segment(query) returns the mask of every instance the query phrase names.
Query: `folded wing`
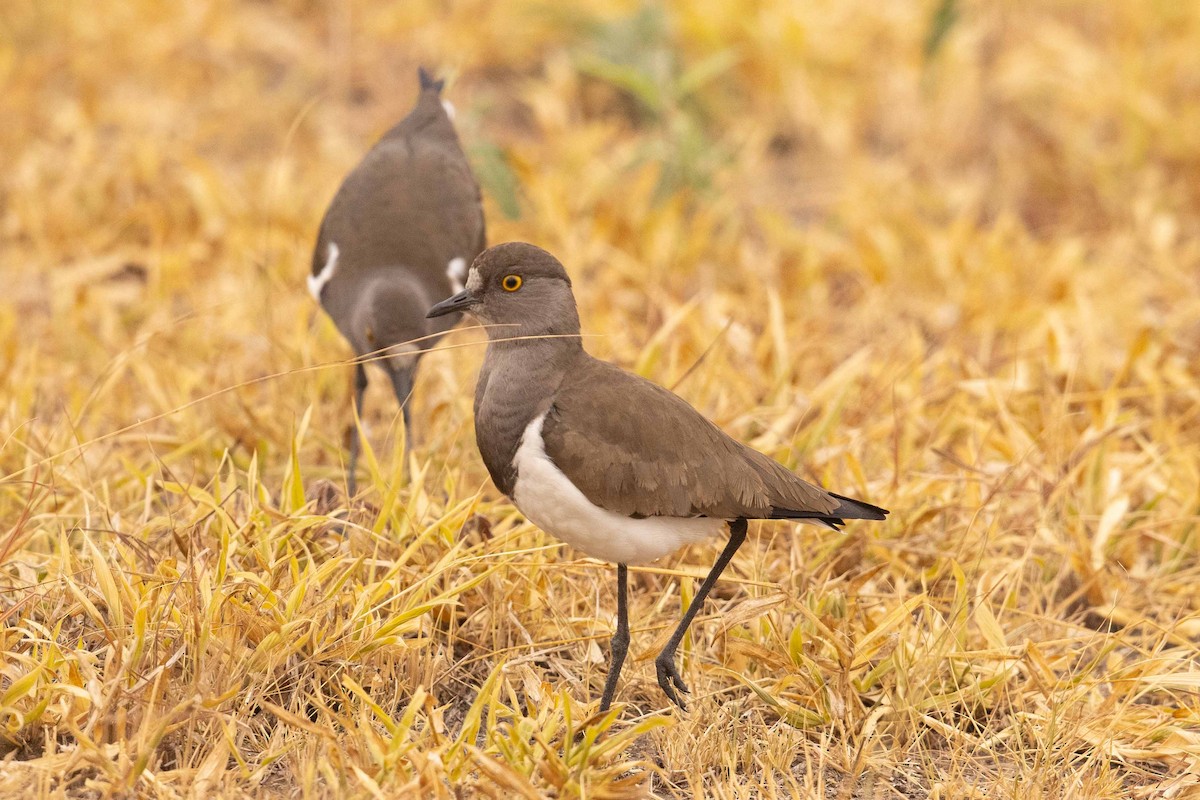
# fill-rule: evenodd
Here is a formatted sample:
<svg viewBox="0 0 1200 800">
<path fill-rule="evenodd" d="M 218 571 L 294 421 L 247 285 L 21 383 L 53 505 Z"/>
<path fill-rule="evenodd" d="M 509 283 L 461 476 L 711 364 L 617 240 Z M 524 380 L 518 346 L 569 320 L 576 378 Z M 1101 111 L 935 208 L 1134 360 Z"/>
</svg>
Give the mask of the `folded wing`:
<svg viewBox="0 0 1200 800">
<path fill-rule="evenodd" d="M 785 518 L 816 522 L 835 527 L 845 518 L 883 519 L 881 509 L 832 494 L 802 480 L 770 458 L 735 441 L 672 392 L 607 363 L 590 358 L 561 385 L 542 428 L 545 452 L 592 503 L 615 512 L 636 517 L 658 516 L 736 518 Z"/>
</svg>

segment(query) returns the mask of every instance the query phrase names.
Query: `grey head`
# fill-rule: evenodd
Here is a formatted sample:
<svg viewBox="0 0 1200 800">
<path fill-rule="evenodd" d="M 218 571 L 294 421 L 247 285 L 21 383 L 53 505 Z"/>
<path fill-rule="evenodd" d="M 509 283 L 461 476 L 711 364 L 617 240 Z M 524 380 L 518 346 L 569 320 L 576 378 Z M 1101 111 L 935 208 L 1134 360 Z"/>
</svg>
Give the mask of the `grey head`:
<svg viewBox="0 0 1200 800">
<path fill-rule="evenodd" d="M 434 318 L 453 313 L 468 312 L 486 326 L 491 343 L 516 345 L 533 337 L 562 338 L 577 348 L 580 324 L 570 279 L 561 263 L 546 250 L 528 243 L 512 242 L 494 246 L 481 253 L 471 265 L 464 290 L 430 308 L 427 316 Z"/>
</svg>

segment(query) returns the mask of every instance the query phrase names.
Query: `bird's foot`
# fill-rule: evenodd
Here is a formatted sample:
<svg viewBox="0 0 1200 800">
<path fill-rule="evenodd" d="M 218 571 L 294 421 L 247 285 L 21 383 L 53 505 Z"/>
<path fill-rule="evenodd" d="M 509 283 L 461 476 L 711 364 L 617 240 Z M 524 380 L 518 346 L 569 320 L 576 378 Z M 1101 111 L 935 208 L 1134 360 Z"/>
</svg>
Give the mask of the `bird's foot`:
<svg viewBox="0 0 1200 800">
<path fill-rule="evenodd" d="M 655 663 L 658 681 L 659 685 L 669 699 L 683 711 L 687 710 L 686 704 L 676 690 L 688 694 L 690 691 L 681 677 L 675 664 L 674 653 L 664 651 L 656 657 Z"/>
</svg>

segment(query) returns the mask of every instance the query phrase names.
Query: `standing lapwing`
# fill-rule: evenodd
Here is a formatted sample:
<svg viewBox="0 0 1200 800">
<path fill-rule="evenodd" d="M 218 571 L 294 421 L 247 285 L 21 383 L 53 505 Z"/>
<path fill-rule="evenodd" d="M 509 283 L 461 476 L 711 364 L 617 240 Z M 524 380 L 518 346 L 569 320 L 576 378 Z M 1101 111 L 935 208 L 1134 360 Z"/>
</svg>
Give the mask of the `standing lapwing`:
<svg viewBox="0 0 1200 800">
<path fill-rule="evenodd" d="M 485 226 L 479 189 L 452 123 L 453 107 L 440 97 L 444 82 L 419 69 L 420 93 L 413 111 L 384 135 L 343 182 L 321 222 L 307 286 L 352 346 L 359 360 L 355 367 L 354 398 L 355 412 L 361 420 L 363 397 L 368 381 L 364 361 L 377 358 L 389 377 L 402 410 L 407 443 L 411 431 L 409 402 L 419 355 L 458 320 L 458 314 L 434 322 L 427 319 L 424 311 L 447 292 L 461 291 L 468 266 L 485 246 Z M 358 430 L 351 430 L 347 488 L 353 497 L 356 487 L 356 465 L 360 447 Z"/>
<path fill-rule="evenodd" d="M 627 564 L 650 562 L 690 543 L 719 535 L 728 524 L 729 540 L 656 662 L 658 683 L 671 701 L 685 707 L 677 691 L 688 692 L 675 664 L 675 654 L 685 632 L 712 587 L 745 538 L 748 519 L 782 519 L 814 523 L 837 529 L 847 519 L 884 520 L 887 510 L 829 492 L 804 481 L 772 459 L 735 441 L 672 392 L 586 353 L 581 344 L 579 319 L 569 277 L 560 263 L 550 253 L 527 243 L 507 243 L 487 249 L 472 264 L 464 290 L 431 308 L 429 317 L 468 311 L 488 327 L 489 345 L 478 380 L 474 405 L 477 445 L 492 479 L 530 521 L 587 554 L 617 563 L 617 627 L 612 640 L 611 663 L 599 708 L 608 710 L 628 647 Z"/>
</svg>

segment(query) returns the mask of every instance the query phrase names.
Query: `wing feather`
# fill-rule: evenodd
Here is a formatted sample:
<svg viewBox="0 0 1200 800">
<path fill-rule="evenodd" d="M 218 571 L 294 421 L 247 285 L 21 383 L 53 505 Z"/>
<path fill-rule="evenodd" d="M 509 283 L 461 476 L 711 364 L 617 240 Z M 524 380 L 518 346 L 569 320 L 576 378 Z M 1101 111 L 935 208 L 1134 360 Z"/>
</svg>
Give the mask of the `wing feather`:
<svg viewBox="0 0 1200 800">
<path fill-rule="evenodd" d="M 605 362 L 590 358 L 561 385 L 542 428 L 545 452 L 590 501 L 608 510 L 631 516 L 707 516 L 727 519 L 771 517 L 774 507 L 825 513 L 837 508 L 839 502 L 819 488 L 805 482 L 773 460 L 735 441 L 677 396 L 663 388 Z"/>
</svg>

